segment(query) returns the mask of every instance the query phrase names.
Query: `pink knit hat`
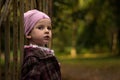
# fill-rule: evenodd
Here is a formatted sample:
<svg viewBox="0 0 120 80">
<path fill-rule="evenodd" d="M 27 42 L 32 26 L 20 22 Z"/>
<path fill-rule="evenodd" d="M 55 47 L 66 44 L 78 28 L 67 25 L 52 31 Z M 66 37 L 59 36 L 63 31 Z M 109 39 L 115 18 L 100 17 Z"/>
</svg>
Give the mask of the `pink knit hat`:
<svg viewBox="0 0 120 80">
<path fill-rule="evenodd" d="M 24 30 L 25 35 L 28 35 L 29 33 L 35 25 L 39 20 L 47 18 L 50 19 L 50 17 L 46 14 L 42 12 L 35 9 L 34 10 L 30 10 L 24 13 L 24 24 L 25 32 Z"/>
</svg>

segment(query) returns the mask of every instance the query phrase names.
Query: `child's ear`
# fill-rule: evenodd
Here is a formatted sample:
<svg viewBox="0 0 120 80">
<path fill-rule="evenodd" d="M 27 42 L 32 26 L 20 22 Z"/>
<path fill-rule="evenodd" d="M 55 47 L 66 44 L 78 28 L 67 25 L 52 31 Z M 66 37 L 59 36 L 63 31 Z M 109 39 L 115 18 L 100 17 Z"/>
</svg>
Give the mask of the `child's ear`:
<svg viewBox="0 0 120 80">
<path fill-rule="evenodd" d="M 31 39 L 31 35 L 27 35 L 26 37 L 27 39 Z"/>
</svg>

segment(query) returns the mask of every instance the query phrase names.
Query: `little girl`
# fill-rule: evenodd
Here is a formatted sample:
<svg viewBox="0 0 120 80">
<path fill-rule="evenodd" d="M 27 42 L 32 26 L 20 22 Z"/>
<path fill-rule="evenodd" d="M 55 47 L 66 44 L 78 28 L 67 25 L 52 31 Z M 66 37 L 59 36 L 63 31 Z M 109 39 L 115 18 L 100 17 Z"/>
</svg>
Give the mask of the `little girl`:
<svg viewBox="0 0 120 80">
<path fill-rule="evenodd" d="M 44 47 L 49 43 L 50 39 L 51 41 L 52 34 L 51 29 L 52 31 L 51 21 L 50 17 L 44 13 L 39 11 L 35 9 L 34 10 L 26 11 L 28 12 L 24 13 L 24 19 L 25 35 L 26 37 L 29 42 L 29 45 L 25 45 L 24 50 L 24 55 L 22 69 L 21 79 L 24 80 L 61 80 L 61 76 L 60 67 L 58 62 L 54 54 L 54 51 L 49 49 L 49 48 Z"/>
</svg>

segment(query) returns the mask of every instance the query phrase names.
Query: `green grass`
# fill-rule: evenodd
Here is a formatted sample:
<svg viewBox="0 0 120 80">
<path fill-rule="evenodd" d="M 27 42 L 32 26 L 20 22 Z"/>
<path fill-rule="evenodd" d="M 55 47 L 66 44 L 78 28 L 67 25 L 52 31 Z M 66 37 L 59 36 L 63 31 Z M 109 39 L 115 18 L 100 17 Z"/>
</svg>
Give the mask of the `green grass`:
<svg viewBox="0 0 120 80">
<path fill-rule="evenodd" d="M 86 58 L 82 59 L 84 58 L 80 59 L 82 58 L 78 58 L 64 59 L 60 59 L 59 57 L 59 60 L 63 63 L 76 64 L 86 65 L 97 66 L 95 65 L 100 66 L 101 66 L 107 63 L 112 65 L 116 65 L 120 64 L 120 58 Z"/>
</svg>

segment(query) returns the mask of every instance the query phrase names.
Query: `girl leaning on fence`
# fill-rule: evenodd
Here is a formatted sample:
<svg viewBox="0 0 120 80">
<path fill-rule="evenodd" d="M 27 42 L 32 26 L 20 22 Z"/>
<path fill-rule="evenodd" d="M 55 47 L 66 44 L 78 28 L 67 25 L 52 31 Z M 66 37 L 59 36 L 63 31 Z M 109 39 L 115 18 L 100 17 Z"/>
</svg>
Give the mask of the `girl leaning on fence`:
<svg viewBox="0 0 120 80">
<path fill-rule="evenodd" d="M 61 77 L 60 66 L 54 54 L 54 51 L 46 47 L 44 47 L 48 44 L 52 37 L 52 31 L 51 20 L 49 16 L 42 12 L 35 9 L 34 10 L 30 10 L 24 13 L 24 22 L 25 32 L 25 36 L 27 39 L 29 43 L 29 45 L 25 45 L 24 48 L 24 55 L 21 74 L 21 79 L 24 80 L 61 80 Z"/>
</svg>

